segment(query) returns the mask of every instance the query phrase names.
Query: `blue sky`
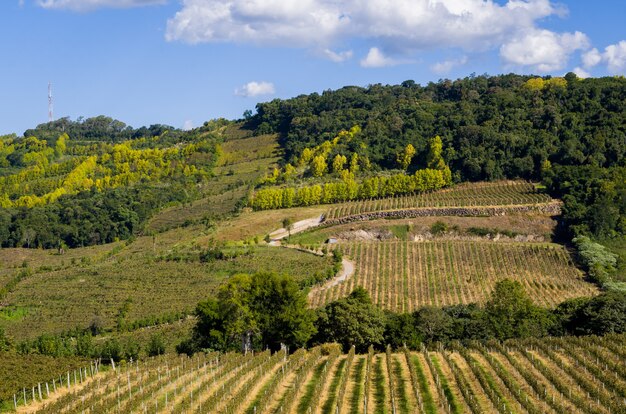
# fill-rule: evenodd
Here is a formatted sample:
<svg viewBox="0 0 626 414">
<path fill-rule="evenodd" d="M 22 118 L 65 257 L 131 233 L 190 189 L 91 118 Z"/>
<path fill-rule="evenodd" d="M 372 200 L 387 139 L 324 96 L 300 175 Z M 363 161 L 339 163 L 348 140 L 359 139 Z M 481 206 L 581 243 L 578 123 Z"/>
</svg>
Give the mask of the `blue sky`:
<svg viewBox="0 0 626 414">
<path fill-rule="evenodd" d="M 1 0 L 0 5 L 0 98 L 0 134 L 23 131 L 47 120 L 47 83 L 53 84 L 55 118 L 108 115 L 135 127 L 159 123 L 182 127 L 198 126 L 210 118 L 239 118 L 245 109 L 254 109 L 256 102 L 337 88 L 345 85 L 392 84 L 411 79 L 422 84 L 442 78 L 453 79 L 475 73 L 534 73 L 542 75 L 561 75 L 572 70 L 583 76 L 625 75 L 626 71 L 626 1 L 618 0 L 553 2 L 549 0 L 347 0 L 340 2 L 329 0 Z"/>
</svg>

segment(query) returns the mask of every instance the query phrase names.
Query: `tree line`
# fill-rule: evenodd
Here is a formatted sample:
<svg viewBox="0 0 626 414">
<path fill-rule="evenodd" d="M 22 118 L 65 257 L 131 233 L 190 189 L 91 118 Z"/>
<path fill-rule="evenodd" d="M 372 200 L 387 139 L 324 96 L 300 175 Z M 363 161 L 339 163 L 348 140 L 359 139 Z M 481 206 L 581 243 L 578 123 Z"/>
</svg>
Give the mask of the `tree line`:
<svg viewBox="0 0 626 414">
<path fill-rule="evenodd" d="M 442 308 L 424 307 L 412 313 L 396 313 L 381 310 L 373 304 L 366 289 L 358 288 L 347 297 L 330 303 L 319 309 L 308 309 L 305 294 L 291 277 L 267 273 L 258 273 L 254 275 L 238 275 L 221 286 L 216 297 L 199 303 L 195 311 L 198 320 L 191 337 L 178 346 L 178 352 L 191 353 L 201 350 L 246 351 L 267 349 L 278 350 L 284 345 L 292 349 L 337 341 L 347 351 L 355 345 L 357 352 L 366 352 L 371 345 L 382 351 L 388 344 L 398 349 L 405 344 L 413 349 L 419 349 L 421 344 L 448 343 L 458 340 L 462 341 L 572 335 L 597 335 L 626 332 L 626 292 L 606 292 L 594 298 L 578 298 L 564 302 L 555 309 L 548 309 L 535 305 L 517 281 L 505 280 L 498 282 L 485 304 L 456 305 Z"/>
</svg>

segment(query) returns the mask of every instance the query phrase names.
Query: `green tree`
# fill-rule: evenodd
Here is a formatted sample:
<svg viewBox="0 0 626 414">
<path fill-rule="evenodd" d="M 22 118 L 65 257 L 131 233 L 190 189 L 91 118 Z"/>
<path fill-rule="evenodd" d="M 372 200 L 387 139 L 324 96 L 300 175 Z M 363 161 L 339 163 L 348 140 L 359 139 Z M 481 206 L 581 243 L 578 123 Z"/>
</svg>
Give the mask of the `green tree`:
<svg viewBox="0 0 626 414">
<path fill-rule="evenodd" d="M 373 304 L 366 290 L 357 287 L 347 298 L 333 302 L 318 310 L 316 324 L 318 332 L 314 340 L 315 343 L 336 342 L 341 344 L 345 351 L 349 350 L 351 346 L 355 346 L 357 352 L 365 353 L 370 345 L 379 347 L 384 343 L 385 323 L 385 314 Z"/>
<path fill-rule="evenodd" d="M 155 334 L 151 336 L 151 337 L 146 350 L 148 356 L 154 356 L 163 355 L 165 352 L 165 342 L 161 334 Z"/>
<path fill-rule="evenodd" d="M 211 349 L 224 351 L 239 349 L 244 352 L 254 349 L 266 349 L 279 350 L 282 344 L 295 348 L 304 346 L 315 332 L 312 311 L 308 310 L 306 297 L 296 282 L 289 276 L 262 272 L 251 275 L 235 275 L 220 287 L 216 298 L 211 298 L 199 303 L 195 312 L 198 319 L 191 338 L 177 347 L 180 352 L 190 353 L 203 349 Z"/>
<path fill-rule="evenodd" d="M 490 298 L 485 305 L 485 317 L 488 325 L 496 338 L 503 340 L 512 338 L 535 337 L 545 336 L 552 327 L 553 323 L 548 312 L 544 309 L 534 305 L 519 282 L 505 279 L 496 284 Z"/>
<path fill-rule="evenodd" d="M 284 229 L 288 231 L 289 238 L 291 236 L 291 232 L 293 228 L 293 219 L 288 217 L 285 217 L 282 221 L 282 226 Z"/>
</svg>

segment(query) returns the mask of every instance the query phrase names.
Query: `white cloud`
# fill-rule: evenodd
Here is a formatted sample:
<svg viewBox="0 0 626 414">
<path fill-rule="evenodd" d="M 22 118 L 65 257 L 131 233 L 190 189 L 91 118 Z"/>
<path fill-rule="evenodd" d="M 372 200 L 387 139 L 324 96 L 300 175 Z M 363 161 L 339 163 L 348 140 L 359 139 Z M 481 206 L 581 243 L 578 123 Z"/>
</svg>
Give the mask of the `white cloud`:
<svg viewBox="0 0 626 414">
<path fill-rule="evenodd" d="M 595 48 L 592 49 L 582 54 L 582 59 L 584 67 L 589 68 L 593 67 L 599 64 L 602 60 L 602 56 L 600 52 Z"/>
<path fill-rule="evenodd" d="M 517 35 L 510 41 L 502 45 L 500 49 L 500 54 L 504 61 L 509 65 L 524 67 L 529 67 L 539 72 L 550 72 L 563 69 L 566 66 L 571 54 L 578 50 L 583 50 L 588 48 L 590 44 L 588 37 L 584 34 L 580 32 L 559 34 L 547 30 L 533 29 Z"/>
<path fill-rule="evenodd" d="M 616 44 L 606 47 L 605 52 L 603 55 L 603 59 L 607 61 L 609 72 L 617 74 L 618 73 L 623 73 L 626 69 L 626 40 L 623 40 Z"/>
<path fill-rule="evenodd" d="M 353 51 L 351 50 L 336 52 L 330 49 L 327 48 L 322 51 L 323 56 L 324 56 L 330 60 L 337 63 L 345 61 L 351 59 L 353 56 Z"/>
<path fill-rule="evenodd" d="M 359 62 L 362 67 L 373 68 L 377 68 L 396 65 L 402 63 L 402 62 L 396 60 L 386 56 L 381 50 L 375 47 L 371 47 L 366 57 Z"/>
<path fill-rule="evenodd" d="M 595 48 L 587 52 L 582 55 L 583 64 L 585 68 L 591 68 L 603 63 L 607 63 L 607 68 L 610 73 L 618 74 L 626 72 L 626 40 L 622 40 L 616 44 L 610 45 L 606 47 L 604 52 L 602 53 Z"/>
<path fill-rule="evenodd" d="M 235 94 L 238 96 L 247 97 L 253 97 L 263 95 L 271 95 L 275 93 L 275 88 L 273 83 L 261 81 L 261 82 L 252 81 L 240 87 L 235 90 Z"/>
<path fill-rule="evenodd" d="M 183 125 L 182 129 L 186 131 L 192 130 L 194 128 L 193 121 L 191 120 L 185 120 L 184 124 Z"/>
<path fill-rule="evenodd" d="M 335 0 L 302 0 L 297 2 L 280 0 L 182 0 L 182 9 L 168 21 L 166 36 L 167 40 L 178 40 L 191 43 L 208 42 L 229 42 L 280 45 L 299 47 L 330 48 L 339 41 L 359 39 L 374 40 L 386 50 L 421 50 L 442 47 L 456 47 L 472 50 L 496 47 L 516 32 L 534 27 L 537 20 L 549 16 L 562 14 L 562 9 L 553 5 L 550 0 L 510 0 L 503 5 L 491 0 L 346 0 L 339 2 Z"/>
<path fill-rule="evenodd" d="M 445 74 L 450 72 L 454 67 L 461 66 L 467 63 L 468 59 L 467 56 L 463 56 L 462 58 L 456 59 L 447 60 L 442 62 L 438 62 L 431 66 L 432 71 L 438 74 Z"/>
<path fill-rule="evenodd" d="M 68 9 L 76 11 L 88 11 L 100 8 L 127 8 L 152 5 L 158 5 L 165 4 L 168 0 L 37 0 L 36 3 L 43 8 L 52 9 Z"/>
<path fill-rule="evenodd" d="M 572 71 L 580 78 L 587 78 L 591 77 L 591 74 L 583 68 L 577 67 Z"/>
</svg>

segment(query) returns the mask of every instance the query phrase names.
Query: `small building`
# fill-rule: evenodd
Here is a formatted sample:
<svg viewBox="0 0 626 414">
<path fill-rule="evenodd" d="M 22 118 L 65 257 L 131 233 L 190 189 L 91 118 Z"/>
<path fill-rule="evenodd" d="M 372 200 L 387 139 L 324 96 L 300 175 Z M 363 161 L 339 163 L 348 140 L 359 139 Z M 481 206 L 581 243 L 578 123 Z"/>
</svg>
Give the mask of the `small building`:
<svg viewBox="0 0 626 414">
<path fill-rule="evenodd" d="M 325 243 L 328 244 L 335 244 L 337 243 L 337 239 L 335 238 L 331 238 L 327 239 Z"/>
</svg>

